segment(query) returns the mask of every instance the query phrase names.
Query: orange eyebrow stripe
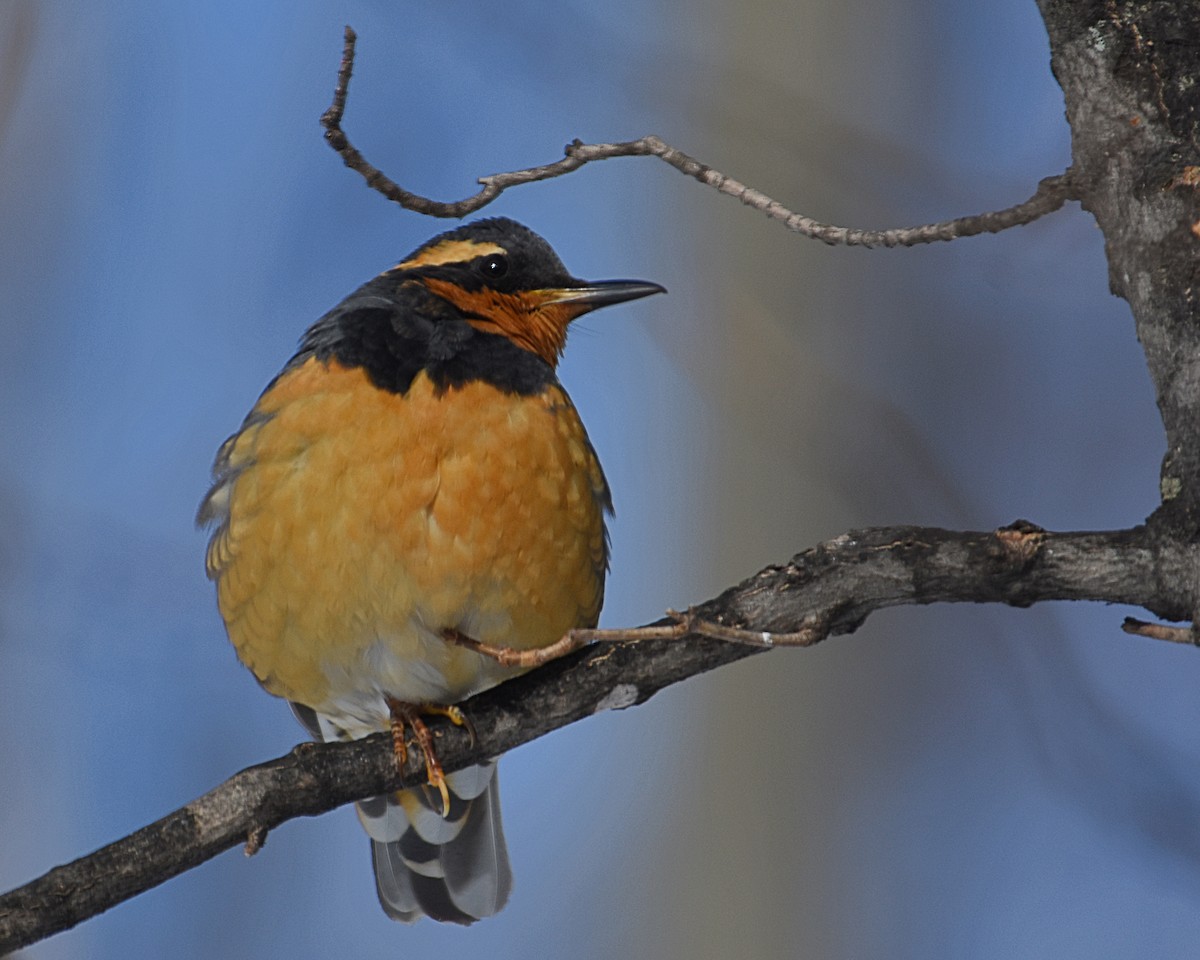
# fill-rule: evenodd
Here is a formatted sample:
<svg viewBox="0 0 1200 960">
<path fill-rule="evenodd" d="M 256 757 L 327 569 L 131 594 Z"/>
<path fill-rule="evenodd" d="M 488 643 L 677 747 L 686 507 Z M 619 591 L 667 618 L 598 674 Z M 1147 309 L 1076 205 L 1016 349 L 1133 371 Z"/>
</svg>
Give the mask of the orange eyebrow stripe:
<svg viewBox="0 0 1200 960">
<path fill-rule="evenodd" d="M 479 242 L 468 240 L 447 240 L 420 252 L 415 256 L 398 264 L 398 268 L 405 269 L 423 266 L 433 266 L 451 263 L 463 263 L 488 254 L 507 254 L 506 250 L 498 245 L 490 242 Z"/>
</svg>

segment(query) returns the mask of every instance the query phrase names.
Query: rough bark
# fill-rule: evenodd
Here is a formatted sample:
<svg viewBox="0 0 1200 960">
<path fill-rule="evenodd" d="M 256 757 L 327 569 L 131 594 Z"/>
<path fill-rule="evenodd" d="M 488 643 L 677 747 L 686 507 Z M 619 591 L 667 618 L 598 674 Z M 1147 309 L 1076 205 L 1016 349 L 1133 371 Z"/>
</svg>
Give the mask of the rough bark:
<svg viewBox="0 0 1200 960">
<path fill-rule="evenodd" d="M 1073 183 L 1083 208 L 1093 215 L 1104 235 L 1112 293 L 1128 301 L 1152 377 L 1166 433 L 1167 449 L 1161 472 L 1162 506 L 1152 519 L 1184 543 L 1193 541 L 1200 524 L 1200 312 L 1196 289 L 1200 266 L 1200 151 L 1197 139 L 1199 89 L 1194 79 L 1200 66 L 1200 4 L 1165 1 L 1134 3 L 1105 0 L 1039 0 L 1051 43 L 1052 69 L 1063 90 L 1072 137 Z"/>
</svg>

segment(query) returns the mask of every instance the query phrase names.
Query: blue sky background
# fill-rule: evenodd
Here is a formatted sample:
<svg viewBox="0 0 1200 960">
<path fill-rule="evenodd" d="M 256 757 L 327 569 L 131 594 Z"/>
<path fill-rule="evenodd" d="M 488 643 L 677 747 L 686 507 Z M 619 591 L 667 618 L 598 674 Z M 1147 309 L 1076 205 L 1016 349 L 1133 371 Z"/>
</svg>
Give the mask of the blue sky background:
<svg viewBox="0 0 1200 960">
<path fill-rule="evenodd" d="M 917 223 L 1014 203 L 1069 161 L 1068 135 L 1034 3 L 718 3 L 280 3 L 7 0 L 0 26 L 0 400 L 0 689 L 0 887 L 13 886 L 159 817 L 249 764 L 286 752 L 301 735 L 285 706 L 262 693 L 228 648 L 203 571 L 204 536 L 191 527 L 213 455 L 313 318 L 447 224 L 395 210 L 342 166 L 320 137 L 346 21 L 360 31 L 360 57 L 345 127 L 358 147 L 402 183 L 440 199 L 464 195 L 479 174 L 552 160 L 568 139 L 628 139 L 651 131 L 812 216 L 865 227 Z M 375 904 L 366 841 L 349 810 L 281 826 L 254 860 L 234 851 L 27 953 L 32 958 L 338 956 L 677 956 L 958 958 L 1192 956 L 1200 934 L 1200 783 L 1196 771 L 1197 653 L 1122 636 L 1119 609 L 1059 605 L 1023 611 L 976 608 L 893 610 L 816 651 L 776 653 L 665 692 L 644 708 L 575 725 L 505 758 L 502 784 L 517 887 L 503 915 L 469 929 L 391 924 Z M 1109 296 L 1100 234 L 1077 207 L 1023 230 L 916 251 L 837 251 L 797 237 L 649 160 L 618 160 L 507 194 L 487 212 L 512 216 L 542 232 L 579 276 L 653 278 L 672 293 L 585 320 L 560 370 L 603 458 L 618 504 L 605 624 L 641 623 L 854 526 L 899 521 L 986 529 L 1022 516 L 1057 529 L 1130 526 L 1154 508 L 1162 434 L 1126 305 Z"/>
</svg>

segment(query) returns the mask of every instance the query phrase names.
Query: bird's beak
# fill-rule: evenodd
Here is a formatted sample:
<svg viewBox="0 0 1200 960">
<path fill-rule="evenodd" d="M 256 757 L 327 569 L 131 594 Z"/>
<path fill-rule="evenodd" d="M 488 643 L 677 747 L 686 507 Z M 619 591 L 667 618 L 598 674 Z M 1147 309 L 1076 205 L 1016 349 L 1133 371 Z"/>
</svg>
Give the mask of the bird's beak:
<svg viewBox="0 0 1200 960">
<path fill-rule="evenodd" d="M 659 293 L 667 293 L 663 286 L 651 282 L 628 280 L 612 280 L 589 283 L 582 282 L 577 286 L 541 291 L 544 298 L 543 303 L 570 305 L 576 309 L 572 311 L 576 315 L 602 307 L 637 299 Z"/>
</svg>

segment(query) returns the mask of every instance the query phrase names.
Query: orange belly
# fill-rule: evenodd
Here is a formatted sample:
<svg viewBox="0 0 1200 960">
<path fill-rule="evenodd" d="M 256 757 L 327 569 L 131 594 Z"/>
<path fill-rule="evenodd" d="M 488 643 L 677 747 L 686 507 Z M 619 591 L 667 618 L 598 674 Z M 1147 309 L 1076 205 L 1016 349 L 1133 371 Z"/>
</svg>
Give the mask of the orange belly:
<svg viewBox="0 0 1200 960">
<path fill-rule="evenodd" d="M 572 627 L 595 624 L 601 604 L 606 557 L 603 476 L 577 413 L 557 385 L 534 397 L 507 394 L 479 380 L 439 394 L 423 372 L 403 396 L 373 387 L 362 371 L 312 359 L 285 374 L 262 396 L 245 428 L 231 441 L 225 523 L 209 546 L 209 571 L 218 582 L 218 603 L 237 653 L 269 691 L 328 714 L 356 716 L 367 726 L 387 726 L 381 695 L 416 701 L 453 702 L 506 676 L 492 661 L 441 640 L 440 631 L 451 627 L 484 642 L 526 648 L 548 645 Z"/>
</svg>

